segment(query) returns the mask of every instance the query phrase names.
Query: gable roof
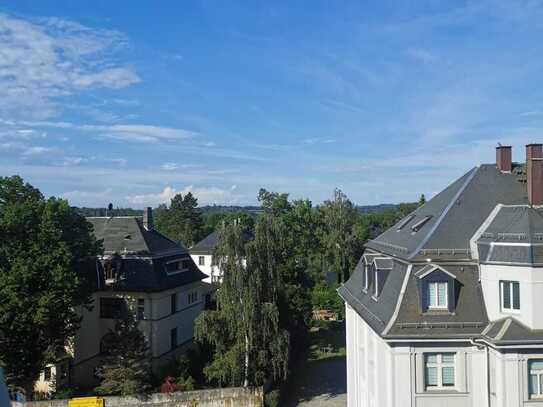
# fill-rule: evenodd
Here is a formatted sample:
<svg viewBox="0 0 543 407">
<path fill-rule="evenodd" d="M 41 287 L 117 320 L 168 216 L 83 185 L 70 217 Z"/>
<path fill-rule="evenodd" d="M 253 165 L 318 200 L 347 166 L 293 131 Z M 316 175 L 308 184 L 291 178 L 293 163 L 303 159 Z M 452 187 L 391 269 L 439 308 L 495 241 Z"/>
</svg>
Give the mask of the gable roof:
<svg viewBox="0 0 543 407">
<path fill-rule="evenodd" d="M 497 204 L 527 204 L 526 188 L 517 172 L 501 173 L 494 164 L 484 164 L 469 171 L 411 214 L 407 224 L 400 228 L 405 218 L 373 240 L 367 242 L 367 247 L 407 260 L 422 260 L 428 258 L 435 260 L 467 260 L 471 258 L 469 240 Z M 427 219 L 417 232 L 410 227 L 425 219 Z"/>
<path fill-rule="evenodd" d="M 456 280 L 456 276 L 445 268 L 436 264 L 429 264 L 419 269 L 414 275 L 420 279 L 421 279 L 432 273 L 437 270 L 438 270 L 446 274 L 450 277 Z"/>
<path fill-rule="evenodd" d="M 153 256 L 174 253 L 187 253 L 187 249 L 166 237 L 154 229 L 148 230 L 144 229 L 141 217 L 87 217 L 87 221 L 93 225 L 94 233 L 98 240 L 103 240 L 104 254 L 111 254 L 115 253 L 124 254 L 135 254 Z"/>
</svg>

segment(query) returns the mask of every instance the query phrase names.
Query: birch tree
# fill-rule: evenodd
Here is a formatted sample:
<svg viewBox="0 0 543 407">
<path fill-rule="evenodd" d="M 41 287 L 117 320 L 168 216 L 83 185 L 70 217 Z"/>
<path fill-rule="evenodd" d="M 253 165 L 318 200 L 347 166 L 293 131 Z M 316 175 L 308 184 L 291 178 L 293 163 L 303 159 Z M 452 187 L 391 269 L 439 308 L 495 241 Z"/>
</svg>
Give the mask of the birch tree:
<svg viewBox="0 0 543 407">
<path fill-rule="evenodd" d="M 261 385 L 269 379 L 278 380 L 286 378 L 288 367 L 289 345 L 289 333 L 281 327 L 278 301 L 282 286 L 281 276 L 278 270 L 278 261 L 282 248 L 279 226 L 271 216 L 261 216 L 256 223 L 254 240 L 245 245 L 242 237 L 243 229 L 238 223 L 227 223 L 221 228 L 219 242 L 215 249 L 214 260 L 220 269 L 224 271 L 224 280 L 217 294 L 217 309 L 203 312 L 196 322 L 196 340 L 210 343 L 214 349 L 213 362 L 204 369 L 207 379 L 217 381 L 220 385 L 245 386 Z"/>
</svg>

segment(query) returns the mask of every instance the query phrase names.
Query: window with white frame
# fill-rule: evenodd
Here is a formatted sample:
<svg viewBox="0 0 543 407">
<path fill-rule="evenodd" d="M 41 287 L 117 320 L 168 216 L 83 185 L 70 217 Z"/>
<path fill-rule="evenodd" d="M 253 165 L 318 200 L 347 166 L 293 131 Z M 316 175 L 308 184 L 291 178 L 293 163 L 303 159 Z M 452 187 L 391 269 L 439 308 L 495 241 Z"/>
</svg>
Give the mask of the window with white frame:
<svg viewBox="0 0 543 407">
<path fill-rule="evenodd" d="M 500 281 L 500 285 L 501 307 L 502 311 L 510 312 L 519 311 L 520 309 L 520 287 L 519 282 L 513 281 Z"/>
<path fill-rule="evenodd" d="M 531 398 L 543 398 L 543 359 L 528 360 L 529 385 L 529 394 Z"/>
<path fill-rule="evenodd" d="M 198 299 L 198 293 L 199 292 L 195 291 L 188 294 L 188 304 L 190 304 L 195 303 Z"/>
<path fill-rule="evenodd" d="M 205 264 L 205 256 L 199 256 L 199 264 L 200 266 L 204 266 Z"/>
<path fill-rule="evenodd" d="M 369 286 L 370 274 L 369 265 L 366 264 L 364 268 L 364 290 L 366 290 L 366 292 L 369 288 Z"/>
<path fill-rule="evenodd" d="M 428 353 L 424 355 L 425 383 L 426 389 L 437 389 L 450 388 L 455 386 L 455 353 Z"/>
<path fill-rule="evenodd" d="M 427 294 L 428 308 L 433 309 L 447 309 L 448 305 L 448 293 L 447 295 L 448 287 L 448 282 L 428 282 L 427 287 Z"/>
</svg>

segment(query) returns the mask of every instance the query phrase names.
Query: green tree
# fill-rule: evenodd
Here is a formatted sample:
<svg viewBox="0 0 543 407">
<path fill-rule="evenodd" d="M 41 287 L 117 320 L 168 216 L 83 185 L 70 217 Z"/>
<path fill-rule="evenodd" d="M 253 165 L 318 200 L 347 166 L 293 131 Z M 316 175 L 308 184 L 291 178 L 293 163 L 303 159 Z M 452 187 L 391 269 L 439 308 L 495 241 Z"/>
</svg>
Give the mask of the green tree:
<svg viewBox="0 0 543 407">
<path fill-rule="evenodd" d="M 426 199 L 424 194 L 421 194 L 420 199 L 419 197 L 418 205 L 419 207 L 425 204 L 426 203 Z"/>
<path fill-rule="evenodd" d="M 353 204 L 341 190 L 336 189 L 332 200 L 325 201 L 319 208 L 321 223 L 320 237 L 323 252 L 329 269 L 337 274 L 338 282 L 346 281 L 349 277 L 350 271 L 354 269 L 359 258 L 363 251 L 364 237 L 363 229 L 357 227 L 358 213 Z"/>
<path fill-rule="evenodd" d="M 205 311 L 196 320 L 196 337 L 198 341 L 210 343 L 214 352 L 214 360 L 204 369 L 208 379 L 217 381 L 221 385 L 225 384 L 235 386 L 262 385 L 268 379 L 285 379 L 288 370 L 289 338 L 288 332 L 281 328 L 278 301 L 282 286 L 281 276 L 278 271 L 277 260 L 282 249 L 281 237 L 279 227 L 270 217 L 260 217 L 256 223 L 254 240 L 244 245 L 243 229 L 239 223 L 227 223 L 221 228 L 219 242 L 215 248 L 214 261 L 224 273 L 224 279 L 221 287 L 217 292 L 217 309 Z"/>
<path fill-rule="evenodd" d="M 63 351 L 68 339 L 74 335 L 80 324 L 80 318 L 76 311 L 77 306 L 90 307 L 91 301 L 92 279 L 97 255 L 101 252 L 101 245 L 94 238 L 91 225 L 71 208 L 65 200 L 54 198 L 45 199 L 39 190 L 26 183 L 18 176 L 0 178 L 0 332 L 0 364 L 10 385 L 24 388 L 28 396 L 32 394 L 33 384 L 46 364 L 54 361 L 57 354 Z"/>
<path fill-rule="evenodd" d="M 118 395 L 125 396 L 145 393 L 151 389 L 151 365 L 146 338 L 143 333 L 138 327 L 137 321 L 125 314 L 124 317 L 116 321 L 115 328 L 104 337 L 102 345 L 105 349 L 106 356 L 97 370 L 96 374 L 100 380 L 100 385 L 95 389 L 97 393 L 107 395 Z"/>
<path fill-rule="evenodd" d="M 193 196 L 190 191 L 184 196 L 181 194 L 176 194 L 171 200 L 169 208 L 164 205 L 159 206 L 155 211 L 155 223 L 157 230 L 177 242 L 187 247 L 191 246 L 198 242 L 202 237 L 204 224 L 201 210 L 198 207 L 198 202 L 197 198 Z"/>
</svg>

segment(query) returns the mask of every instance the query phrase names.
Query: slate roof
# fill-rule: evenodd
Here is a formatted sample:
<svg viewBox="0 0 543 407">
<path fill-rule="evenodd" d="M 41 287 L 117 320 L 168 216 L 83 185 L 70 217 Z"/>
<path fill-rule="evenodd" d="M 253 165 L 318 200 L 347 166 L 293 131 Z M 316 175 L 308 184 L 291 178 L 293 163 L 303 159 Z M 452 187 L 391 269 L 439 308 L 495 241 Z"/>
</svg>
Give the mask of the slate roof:
<svg viewBox="0 0 543 407">
<path fill-rule="evenodd" d="M 480 282 L 478 258 L 472 258 L 472 248 L 477 247 L 480 262 L 501 262 L 543 265 L 543 208 L 528 207 L 524 165 L 515 164 L 511 173 L 501 173 L 494 164 L 484 164 L 469 171 L 422 206 L 366 245 L 366 251 L 348 281 L 338 289 L 339 295 L 383 338 L 391 340 L 406 340 L 483 339 L 498 344 L 543 343 L 543 330 L 531 330 L 514 318 L 493 322 L 488 319 Z M 431 270 L 436 267 L 449 276 L 454 287 L 454 297 L 447 310 L 428 310 L 421 298 L 424 278 L 432 278 Z M 379 257 L 389 257 L 385 262 L 393 262 L 392 270 L 388 271 L 381 292 L 376 298 L 372 278 L 368 291 L 364 290 L 364 268 L 367 263 L 372 268 L 381 266 Z M 472 238 L 476 244 L 470 246 Z"/>
<path fill-rule="evenodd" d="M 456 292 L 454 312 L 422 312 L 420 293 L 417 284 L 419 270 L 423 270 L 428 266 L 414 266 L 409 278 L 405 293 L 402 299 L 397 318 L 386 336 L 390 338 L 415 338 L 420 337 L 429 338 L 472 337 L 481 333 L 489 323 L 483 299 L 482 290 L 478 280 L 478 266 L 457 264 L 443 267 L 448 273 L 454 275 Z"/>
<path fill-rule="evenodd" d="M 195 254 L 212 254 L 214 248 L 218 242 L 219 236 L 219 231 L 214 231 L 190 248 L 190 253 Z M 250 241 L 254 236 L 249 232 L 244 231 L 242 235 L 245 242 Z"/>
<path fill-rule="evenodd" d="M 529 265 L 543 265 L 543 209 L 529 206 L 500 206 L 490 223 L 477 240 L 480 261 L 484 263 Z"/>
<path fill-rule="evenodd" d="M 398 262 L 394 262 L 392 268 L 387 277 L 381 290 L 380 296 L 376 299 L 372 298 L 374 286 L 374 280 L 370 285 L 366 293 L 363 289 L 364 285 L 364 261 L 362 257 L 348 281 L 338 289 L 339 295 L 355 309 L 375 331 L 379 333 L 383 332 L 395 309 L 407 269 L 405 264 Z"/>
<path fill-rule="evenodd" d="M 390 255 L 407 260 L 423 260 L 427 258 L 446 260 L 469 260 L 471 256 L 469 248 L 469 241 L 484 220 L 498 204 L 527 204 L 526 186 L 516 172 L 508 173 L 501 173 L 495 165 L 484 164 L 469 171 L 406 218 L 402 219 L 395 225 L 367 244 L 368 247 Z M 431 217 L 416 233 L 411 227 L 426 217 Z"/>
<path fill-rule="evenodd" d="M 200 281 L 206 277 L 194 263 L 188 254 L 187 249 L 164 236 L 155 230 L 146 230 L 143 226 L 141 217 L 90 217 L 86 219 L 93 225 L 96 238 L 103 241 L 104 253 L 108 257 L 115 254 L 119 256 L 120 262 L 119 277 L 116 282 L 106 285 L 103 270 L 103 263 L 98 263 L 97 284 L 98 289 L 105 290 L 139 292 L 147 292 L 160 291 Z M 165 266 L 169 261 L 188 261 L 188 270 L 170 275 L 166 273 Z"/>
<path fill-rule="evenodd" d="M 174 252 L 187 253 L 187 249 L 166 237 L 155 230 L 147 230 L 143 227 L 142 218 L 136 217 L 88 217 L 87 219 L 93 226 L 96 238 L 103 241 L 104 253 L 109 254 L 116 253 L 148 255 L 157 255 L 165 253 Z"/>
<path fill-rule="evenodd" d="M 483 338 L 497 345 L 537 344 L 543 344 L 543 330 L 534 330 L 527 327 L 514 318 L 510 317 L 498 321 L 492 322 L 489 324 L 483 333 Z"/>
</svg>

